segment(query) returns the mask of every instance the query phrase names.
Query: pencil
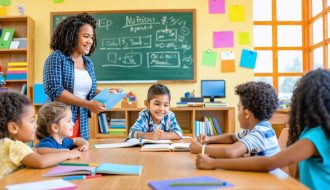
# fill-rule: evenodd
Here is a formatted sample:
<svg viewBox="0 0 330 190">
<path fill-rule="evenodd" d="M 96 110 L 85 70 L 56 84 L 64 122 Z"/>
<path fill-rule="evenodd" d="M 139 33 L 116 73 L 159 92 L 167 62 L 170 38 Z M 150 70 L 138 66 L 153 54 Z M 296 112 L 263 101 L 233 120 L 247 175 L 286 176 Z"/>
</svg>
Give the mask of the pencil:
<svg viewBox="0 0 330 190">
<path fill-rule="evenodd" d="M 227 184 L 224 182 L 185 182 L 187 183 L 183 182 L 179 182 L 177 183 L 172 183 L 168 185 L 173 186 L 223 186 Z"/>
<path fill-rule="evenodd" d="M 66 166 L 90 166 L 95 167 L 99 165 L 100 164 L 94 163 L 81 163 L 67 162 L 61 162 L 57 165 Z"/>
<path fill-rule="evenodd" d="M 205 152 L 205 143 L 203 143 L 202 146 L 202 153 L 204 156 Z"/>
</svg>

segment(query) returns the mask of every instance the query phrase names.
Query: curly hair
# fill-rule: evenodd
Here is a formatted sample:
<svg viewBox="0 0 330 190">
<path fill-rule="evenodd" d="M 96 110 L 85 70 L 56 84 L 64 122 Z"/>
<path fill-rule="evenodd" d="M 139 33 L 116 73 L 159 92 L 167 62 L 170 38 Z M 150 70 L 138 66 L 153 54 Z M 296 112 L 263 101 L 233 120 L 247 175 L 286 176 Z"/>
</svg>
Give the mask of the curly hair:
<svg viewBox="0 0 330 190">
<path fill-rule="evenodd" d="M 50 45 L 50 48 L 55 51 L 55 50 L 59 50 L 65 54 L 66 55 L 71 55 L 74 51 L 76 48 L 78 44 L 78 34 L 80 29 L 83 25 L 88 24 L 92 26 L 93 30 L 93 36 L 94 40 L 89 52 L 88 55 L 89 56 L 93 53 L 97 45 L 96 32 L 95 34 L 96 26 L 96 22 L 94 18 L 88 14 L 86 13 L 82 13 L 77 15 L 73 16 L 66 17 L 57 27 L 54 33 L 53 33 Z"/>
<path fill-rule="evenodd" d="M 250 82 L 244 83 L 239 85 L 235 87 L 235 94 L 239 96 L 241 101 L 244 108 L 244 109 L 248 109 L 250 111 L 254 114 L 254 117 L 260 121 L 265 120 L 269 120 L 277 108 L 278 104 L 278 98 L 275 90 L 271 85 L 264 82 L 256 82 L 252 81 Z"/>
<path fill-rule="evenodd" d="M 325 69 L 316 69 L 318 70 L 311 71 L 304 75 L 296 84 L 296 86 L 293 92 L 290 116 L 289 123 L 290 128 L 289 133 L 289 138 L 288 145 L 292 144 L 298 140 L 302 131 L 306 128 L 313 128 L 319 126 L 321 126 L 325 133 L 328 138 L 330 138 L 330 71 Z"/>
<path fill-rule="evenodd" d="M 37 126 L 37 138 L 40 140 L 46 137 L 52 136 L 51 135 L 51 125 L 54 124 L 58 124 L 61 119 L 65 116 L 65 112 L 66 110 L 70 110 L 68 106 L 66 104 L 59 102 L 51 102 L 46 104 L 41 107 L 38 113 Z"/>
<path fill-rule="evenodd" d="M 148 91 L 147 100 L 149 102 L 155 97 L 153 96 L 160 95 L 168 95 L 170 101 L 171 97 L 170 90 L 165 85 L 161 84 L 155 84 L 151 86 Z"/>
<path fill-rule="evenodd" d="M 14 122 L 18 124 L 21 124 L 21 119 L 22 115 L 26 112 L 26 107 L 31 106 L 32 106 L 31 103 L 27 97 L 23 95 L 17 93 L 9 92 L 2 92 L 0 95 L 0 139 L 6 138 L 10 138 L 10 135 L 8 129 L 8 123 L 10 122 Z"/>
</svg>

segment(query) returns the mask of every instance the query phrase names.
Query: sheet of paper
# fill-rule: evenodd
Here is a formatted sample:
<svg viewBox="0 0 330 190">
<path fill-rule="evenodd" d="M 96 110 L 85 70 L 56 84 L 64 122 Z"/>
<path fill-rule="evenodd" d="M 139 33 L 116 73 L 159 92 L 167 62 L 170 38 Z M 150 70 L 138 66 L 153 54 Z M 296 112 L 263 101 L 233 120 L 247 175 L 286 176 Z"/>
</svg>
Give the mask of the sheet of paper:
<svg viewBox="0 0 330 190">
<path fill-rule="evenodd" d="M 35 182 L 25 183 L 16 184 L 10 185 L 8 185 L 5 187 L 9 190 L 15 190 L 30 189 L 36 190 L 55 189 L 67 189 L 65 190 L 74 189 L 78 186 L 68 181 L 66 181 L 62 179 L 56 179 L 54 180 L 36 181 Z"/>
<path fill-rule="evenodd" d="M 228 52 L 221 52 L 221 72 L 225 73 L 228 72 L 233 72 L 237 71 L 235 69 L 235 57 L 234 52 L 230 51 L 226 51 Z"/>
<path fill-rule="evenodd" d="M 233 31 L 221 31 L 217 32 L 213 32 L 213 48 L 232 48 L 234 43 Z"/>
<path fill-rule="evenodd" d="M 216 65 L 217 53 L 213 51 L 209 50 L 207 50 L 203 52 L 202 61 L 202 65 L 210 66 L 214 66 Z"/>
<path fill-rule="evenodd" d="M 257 56 L 257 52 L 250 50 L 242 49 L 240 64 L 241 68 L 242 67 L 253 69 L 255 68 Z"/>
</svg>

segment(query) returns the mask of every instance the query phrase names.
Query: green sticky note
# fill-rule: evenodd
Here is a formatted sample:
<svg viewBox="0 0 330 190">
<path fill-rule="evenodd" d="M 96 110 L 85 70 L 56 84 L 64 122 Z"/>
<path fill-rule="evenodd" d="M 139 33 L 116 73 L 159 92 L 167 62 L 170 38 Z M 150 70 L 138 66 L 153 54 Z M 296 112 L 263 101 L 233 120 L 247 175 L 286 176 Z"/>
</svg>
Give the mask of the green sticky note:
<svg viewBox="0 0 330 190">
<path fill-rule="evenodd" d="M 240 46 L 241 45 L 249 45 L 250 43 L 250 37 L 249 32 L 239 32 L 238 37 Z"/>
<path fill-rule="evenodd" d="M 0 5 L 3 6 L 7 6 L 11 5 L 11 0 L 0 0 Z"/>
<path fill-rule="evenodd" d="M 202 65 L 211 66 L 215 66 L 217 57 L 217 53 L 213 51 L 207 50 L 203 52 L 202 61 Z"/>
<path fill-rule="evenodd" d="M 245 7 L 242 5 L 234 5 L 229 7 L 229 17 L 231 22 L 244 22 L 245 20 Z"/>
<path fill-rule="evenodd" d="M 64 2 L 64 0 L 53 0 L 54 3 L 60 3 Z"/>
</svg>

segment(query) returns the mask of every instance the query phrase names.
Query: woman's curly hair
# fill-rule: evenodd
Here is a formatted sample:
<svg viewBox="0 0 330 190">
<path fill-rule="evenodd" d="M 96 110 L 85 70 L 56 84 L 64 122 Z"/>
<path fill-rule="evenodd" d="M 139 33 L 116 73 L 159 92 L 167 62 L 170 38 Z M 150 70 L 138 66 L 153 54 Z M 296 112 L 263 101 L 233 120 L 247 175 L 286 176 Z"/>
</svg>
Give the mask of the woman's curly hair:
<svg viewBox="0 0 330 190">
<path fill-rule="evenodd" d="M 65 104 L 61 102 L 51 102 L 46 104 L 41 107 L 38 113 L 37 126 L 37 130 L 36 134 L 38 139 L 40 140 L 45 138 L 51 136 L 51 125 L 54 124 L 59 124 L 59 122 L 64 116 L 65 118 L 65 112 L 66 110 L 70 110 L 68 106 Z"/>
<path fill-rule="evenodd" d="M 6 138 L 10 138 L 10 135 L 8 129 L 8 123 L 10 122 L 14 122 L 18 124 L 21 124 L 21 119 L 22 115 L 26 112 L 26 108 L 27 106 L 31 106 L 31 103 L 27 97 L 23 95 L 17 93 L 9 92 L 3 92 L 1 93 L 0 94 L 0 139 Z"/>
<path fill-rule="evenodd" d="M 86 13 L 82 13 L 74 16 L 69 16 L 64 19 L 57 27 L 54 33 L 53 33 L 50 45 L 50 48 L 55 51 L 55 50 L 59 50 L 65 54 L 66 55 L 71 55 L 77 47 L 78 43 L 78 34 L 80 29 L 83 25 L 88 24 L 92 26 L 93 30 L 93 36 L 94 40 L 89 52 L 88 56 L 89 56 L 94 52 L 97 45 L 96 32 L 95 34 L 96 26 L 96 22 L 94 18 L 88 14 Z"/>
<path fill-rule="evenodd" d="M 312 128 L 316 127 L 320 125 L 324 131 L 327 137 L 330 138 L 330 71 L 325 69 L 318 69 L 309 72 L 300 79 L 296 84 L 291 101 L 292 101 L 289 123 L 290 128 L 289 133 L 289 138 L 288 145 L 292 144 L 298 140 L 302 131 L 306 128 Z"/>
<path fill-rule="evenodd" d="M 244 108 L 245 109 L 247 109 L 253 113 L 255 118 L 261 121 L 265 120 L 269 120 L 277 108 L 278 104 L 278 98 L 275 90 L 271 85 L 264 82 L 256 82 L 252 81 L 250 82 L 244 83 L 237 86 L 236 86 L 235 90 L 235 94 L 239 96 L 241 101 Z"/>
</svg>

